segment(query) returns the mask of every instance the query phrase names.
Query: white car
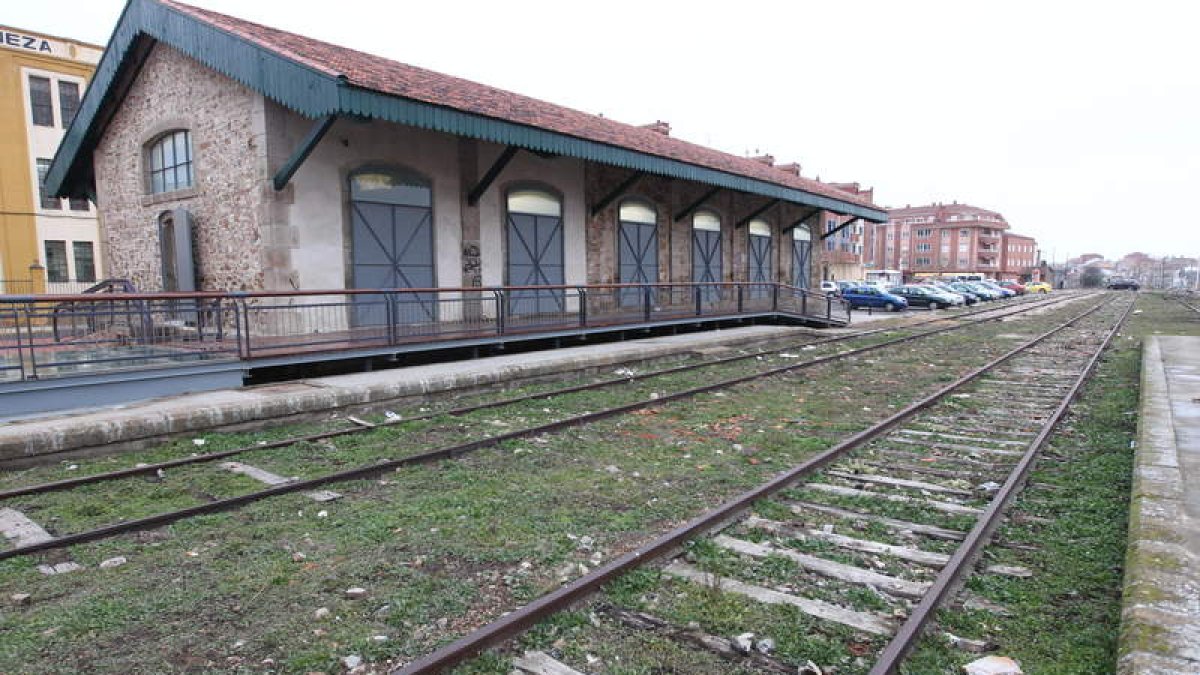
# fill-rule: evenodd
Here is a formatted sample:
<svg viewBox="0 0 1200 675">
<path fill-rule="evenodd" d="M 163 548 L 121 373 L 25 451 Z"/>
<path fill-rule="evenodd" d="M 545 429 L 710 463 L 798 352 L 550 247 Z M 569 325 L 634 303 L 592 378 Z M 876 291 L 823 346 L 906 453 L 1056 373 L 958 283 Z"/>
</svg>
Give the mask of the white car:
<svg viewBox="0 0 1200 675">
<path fill-rule="evenodd" d="M 839 288 L 836 282 L 828 280 L 820 281 L 820 291 L 825 293 L 828 295 L 835 295 L 839 293 Z"/>
</svg>

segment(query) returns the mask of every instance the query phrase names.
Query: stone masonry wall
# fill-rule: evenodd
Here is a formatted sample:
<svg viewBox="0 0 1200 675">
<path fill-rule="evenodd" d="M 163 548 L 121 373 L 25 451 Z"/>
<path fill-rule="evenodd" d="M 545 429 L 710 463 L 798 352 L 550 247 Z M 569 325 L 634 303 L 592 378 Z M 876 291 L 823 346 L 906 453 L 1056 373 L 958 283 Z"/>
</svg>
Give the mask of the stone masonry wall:
<svg viewBox="0 0 1200 675">
<path fill-rule="evenodd" d="M 266 196 L 270 191 L 264 142 L 263 99 L 259 95 L 169 47 L 156 44 L 98 146 L 94 159 L 100 216 L 104 225 L 105 255 L 111 276 L 131 279 L 140 290 L 153 291 L 162 289 L 157 220 L 161 212 L 185 207 L 191 214 L 199 290 L 249 290 L 263 288 L 263 252 L 260 227 Z M 195 187 L 166 194 L 149 195 L 145 146 L 160 134 L 175 129 L 190 129 Z"/>
</svg>

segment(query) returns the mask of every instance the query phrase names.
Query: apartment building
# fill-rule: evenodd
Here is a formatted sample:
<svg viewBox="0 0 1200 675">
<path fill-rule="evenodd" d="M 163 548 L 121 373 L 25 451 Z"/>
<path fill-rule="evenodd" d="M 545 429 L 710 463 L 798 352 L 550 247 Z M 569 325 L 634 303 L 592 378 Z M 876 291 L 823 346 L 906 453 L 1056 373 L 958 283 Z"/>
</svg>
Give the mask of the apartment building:
<svg viewBox="0 0 1200 675">
<path fill-rule="evenodd" d="M 889 221 L 869 227 L 864 242 L 864 260 L 870 268 L 900 270 L 907 277 L 935 274 L 979 273 L 994 278 L 1028 279 L 1033 275 L 1037 262 L 1037 243 L 1033 237 L 1012 233 L 1009 224 L 1000 213 L 971 205 L 953 202 L 914 206 L 889 210 Z"/>
<path fill-rule="evenodd" d="M 97 212 L 93 203 L 83 195 L 62 200 L 44 190 L 44 179 L 63 135 L 79 108 L 83 93 L 103 52 L 103 47 L 22 29 L 0 26 L 0 138 L 4 138 L 5 152 L 0 154 L 0 293 L 67 292 L 81 290 L 103 275 Z"/>
</svg>

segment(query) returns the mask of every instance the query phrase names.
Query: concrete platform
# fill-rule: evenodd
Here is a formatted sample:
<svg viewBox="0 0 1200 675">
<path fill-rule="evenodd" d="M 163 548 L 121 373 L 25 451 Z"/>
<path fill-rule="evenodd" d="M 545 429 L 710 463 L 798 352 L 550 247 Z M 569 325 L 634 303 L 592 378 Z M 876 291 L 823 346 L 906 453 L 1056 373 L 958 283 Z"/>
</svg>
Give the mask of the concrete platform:
<svg viewBox="0 0 1200 675">
<path fill-rule="evenodd" d="M 1119 674 L 1194 675 L 1200 672 L 1200 337 L 1155 336 L 1148 338 L 1144 349 L 1140 419 L 1134 471 L 1128 551 L 1123 601 L 1118 670 Z"/>
<path fill-rule="evenodd" d="M 149 446 L 173 436 L 223 429 L 264 427 L 288 419 L 298 420 L 337 410 L 358 411 L 380 409 L 399 401 L 550 378 L 564 373 L 611 368 L 742 346 L 774 343 L 809 335 L 830 336 L 846 330 L 819 330 L 782 326 L 755 326 L 524 353 L 363 373 L 298 380 L 282 383 L 173 396 L 130 404 L 31 418 L 0 424 L 0 467 L 10 468 L 92 452 L 111 452 Z"/>
</svg>

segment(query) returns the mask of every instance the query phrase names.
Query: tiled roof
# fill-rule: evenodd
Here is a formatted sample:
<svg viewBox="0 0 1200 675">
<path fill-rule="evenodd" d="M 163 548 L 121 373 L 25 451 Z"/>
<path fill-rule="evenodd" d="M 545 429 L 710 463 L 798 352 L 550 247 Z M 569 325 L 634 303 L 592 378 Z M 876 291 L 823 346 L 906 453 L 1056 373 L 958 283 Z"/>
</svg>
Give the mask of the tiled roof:
<svg viewBox="0 0 1200 675">
<path fill-rule="evenodd" d="M 928 205 L 910 206 L 898 208 L 888 208 L 889 218 L 916 215 L 948 214 L 952 213 L 957 214 L 969 213 L 990 215 L 1003 218 L 999 212 L 963 203 L 936 203 Z"/>
<path fill-rule="evenodd" d="M 165 5 L 322 73 L 343 76 L 350 85 L 377 92 L 533 127 L 801 190 L 862 206 L 873 206 L 870 201 L 814 180 L 803 178 L 759 162 L 663 135 L 657 132 L 406 64 L 169 0 L 159 0 Z"/>
</svg>

